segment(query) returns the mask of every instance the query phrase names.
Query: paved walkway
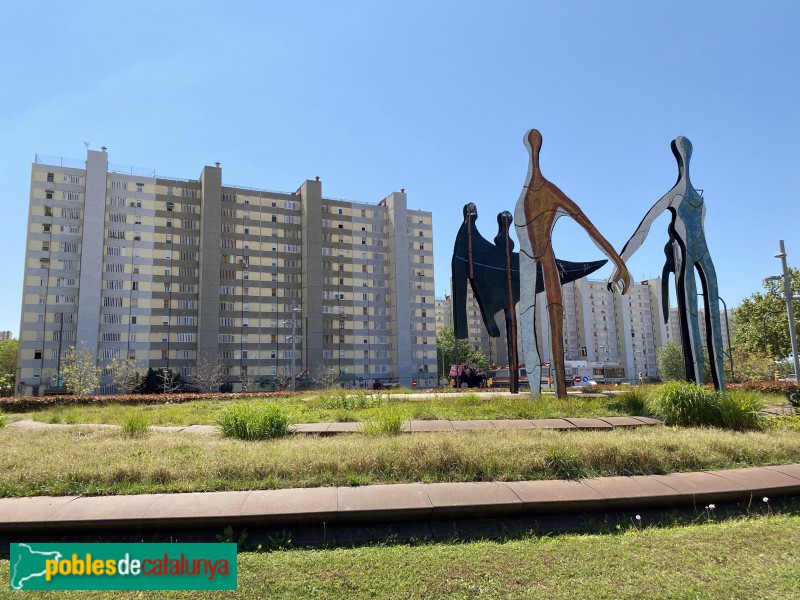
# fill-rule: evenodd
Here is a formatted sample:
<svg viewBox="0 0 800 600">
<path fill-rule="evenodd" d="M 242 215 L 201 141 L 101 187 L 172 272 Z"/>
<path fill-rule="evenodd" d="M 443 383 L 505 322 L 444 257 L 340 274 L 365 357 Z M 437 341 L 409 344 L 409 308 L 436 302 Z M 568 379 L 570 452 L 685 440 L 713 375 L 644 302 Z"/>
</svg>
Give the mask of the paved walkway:
<svg viewBox="0 0 800 600">
<path fill-rule="evenodd" d="M 164 528 L 187 528 L 220 530 L 225 527 L 284 527 L 348 525 L 353 526 L 371 523 L 403 523 L 436 520 L 507 517 L 535 517 L 539 515 L 693 506 L 701 510 L 710 503 L 751 500 L 759 506 L 764 498 L 800 494 L 800 463 L 778 466 L 664 475 L 592 478 L 578 481 L 546 481 L 408 484 L 273 490 L 83 497 L 77 496 L 0 499 L 0 537 L 34 534 L 76 534 L 97 531 L 107 535 Z"/>
<path fill-rule="evenodd" d="M 521 419 L 515 420 L 412 420 L 403 422 L 403 431 L 411 433 L 477 430 L 484 429 L 542 429 L 565 430 L 579 429 L 586 430 L 606 430 L 621 428 L 662 425 L 662 421 L 648 417 L 613 416 L 600 418 Z M 290 426 L 293 432 L 303 434 L 330 435 L 359 432 L 362 426 L 361 422 L 335 422 L 327 423 L 298 424 Z M 9 423 L 13 427 L 36 430 L 81 427 L 120 429 L 119 425 L 101 424 L 70 425 L 64 424 L 50 424 L 27 419 Z M 219 428 L 213 425 L 193 425 L 189 426 L 150 426 L 151 431 L 180 432 L 210 435 L 219 434 Z"/>
</svg>

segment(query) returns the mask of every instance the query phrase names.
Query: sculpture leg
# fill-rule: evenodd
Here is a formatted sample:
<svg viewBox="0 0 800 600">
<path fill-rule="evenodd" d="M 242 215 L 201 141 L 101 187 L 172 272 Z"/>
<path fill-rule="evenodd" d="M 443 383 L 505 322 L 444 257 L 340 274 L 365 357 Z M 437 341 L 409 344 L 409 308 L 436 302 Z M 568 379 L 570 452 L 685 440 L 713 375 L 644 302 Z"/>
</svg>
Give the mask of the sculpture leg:
<svg viewBox="0 0 800 600">
<path fill-rule="evenodd" d="M 520 295 L 518 332 L 521 338 L 527 371 L 530 384 L 530 393 L 532 398 L 536 398 L 540 393 L 541 361 L 537 346 L 535 329 L 536 325 L 536 295 L 537 261 L 532 258 L 525 252 L 520 252 Z M 509 354 L 509 363 L 511 360 L 511 354 Z"/>
<path fill-rule="evenodd" d="M 704 359 L 703 355 L 698 312 L 697 293 L 694 270 L 694 262 L 684 255 L 684 261 L 681 266 L 680 275 L 681 282 L 679 287 L 683 290 L 684 309 L 682 331 L 683 336 L 684 362 L 686 369 L 686 377 L 688 381 L 693 381 L 701 385 L 703 384 Z"/>
<path fill-rule="evenodd" d="M 567 398 L 564 361 L 563 324 L 563 310 L 562 295 L 559 275 L 552 248 L 549 248 L 542 257 L 542 266 L 547 302 L 547 310 L 551 333 L 552 363 L 555 372 L 556 396 L 560 398 Z"/>
<path fill-rule="evenodd" d="M 516 316 L 513 310 L 514 307 L 512 303 L 512 309 L 510 315 L 508 310 L 505 311 L 506 325 L 507 351 L 510 379 L 510 392 L 514 394 L 518 393 L 519 389 L 519 378 L 517 346 L 517 329 Z"/>
<path fill-rule="evenodd" d="M 706 330 L 709 352 L 709 357 L 713 380 L 715 388 L 721 391 L 725 392 L 724 349 L 722 340 L 719 307 L 719 300 L 716 275 L 713 264 L 707 252 L 698 265 L 698 269 L 705 300 L 705 310 Z"/>
</svg>

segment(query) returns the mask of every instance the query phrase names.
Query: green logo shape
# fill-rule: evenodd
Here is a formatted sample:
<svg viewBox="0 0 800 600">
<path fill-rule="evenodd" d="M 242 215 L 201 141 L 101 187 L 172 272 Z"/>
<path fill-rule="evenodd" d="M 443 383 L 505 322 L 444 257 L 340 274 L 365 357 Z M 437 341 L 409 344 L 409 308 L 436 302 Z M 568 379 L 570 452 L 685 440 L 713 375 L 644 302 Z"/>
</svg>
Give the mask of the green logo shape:
<svg viewBox="0 0 800 600">
<path fill-rule="evenodd" d="M 10 548 L 10 590 L 237 590 L 237 547 L 235 543 L 166 543 L 162 544 L 140 543 L 11 543 Z"/>
</svg>

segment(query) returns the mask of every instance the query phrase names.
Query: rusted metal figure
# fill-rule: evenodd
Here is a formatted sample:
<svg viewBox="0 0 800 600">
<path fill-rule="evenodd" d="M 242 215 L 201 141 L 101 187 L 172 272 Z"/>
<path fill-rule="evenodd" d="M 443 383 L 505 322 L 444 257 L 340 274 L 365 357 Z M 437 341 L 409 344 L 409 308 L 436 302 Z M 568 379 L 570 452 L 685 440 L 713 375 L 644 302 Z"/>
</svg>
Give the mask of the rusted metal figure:
<svg viewBox="0 0 800 600">
<path fill-rule="evenodd" d="M 539 155 L 542 143 L 542 136 L 538 130 L 532 129 L 524 136 L 524 143 L 530 154 L 529 168 L 524 186 L 515 208 L 514 218 L 520 244 L 520 329 L 529 381 L 539 381 L 541 376 L 540 358 L 535 339 L 535 298 L 538 276 L 537 271 L 540 265 L 547 301 L 547 309 L 551 335 L 552 363 L 554 368 L 557 397 L 566 398 L 566 385 L 564 364 L 563 317 L 562 294 L 558 268 L 552 246 L 552 231 L 558 218 L 562 216 L 570 216 L 583 227 L 596 245 L 617 266 L 613 277 L 620 282 L 623 294 L 627 292 L 632 280 L 624 262 L 611 245 L 599 232 L 576 204 L 541 174 L 539 163 Z M 531 385 L 531 395 L 539 394 L 539 386 Z"/>
</svg>

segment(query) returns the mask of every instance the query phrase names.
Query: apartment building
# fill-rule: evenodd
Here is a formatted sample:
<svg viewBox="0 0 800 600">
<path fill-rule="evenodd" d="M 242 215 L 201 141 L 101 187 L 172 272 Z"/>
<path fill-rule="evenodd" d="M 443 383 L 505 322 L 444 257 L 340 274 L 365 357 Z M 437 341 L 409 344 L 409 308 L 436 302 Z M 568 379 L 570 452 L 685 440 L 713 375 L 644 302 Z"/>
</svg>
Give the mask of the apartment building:
<svg viewBox="0 0 800 600">
<path fill-rule="evenodd" d="M 18 368 L 18 394 L 37 393 L 58 376 L 64 354 L 71 345 L 89 349 L 102 368 L 114 359 L 135 359 L 141 366 L 192 374 L 198 360 L 224 363 L 231 383 L 254 374 L 269 378 L 287 370 L 312 374 L 322 365 L 336 369 L 347 384 L 369 386 L 376 381 L 425 386 L 436 384 L 436 373 L 432 213 L 408 208 L 405 191 L 394 192 L 375 204 L 324 198 L 320 178 L 306 181 L 293 194 L 224 184 L 220 164 L 204 167 L 198 179 L 158 178 L 154 172 L 109 164 L 106 149 L 88 152 L 86 161 L 38 158 L 32 169 Z M 109 377 L 104 377 L 100 392 L 113 392 Z"/>
<path fill-rule="evenodd" d="M 636 381 L 641 373 L 644 380 L 658 379 L 656 350 L 667 342 L 667 330 L 660 317 L 661 295 L 660 279 L 649 280 L 633 285 L 625 296 L 607 290 L 606 282 L 583 278 L 563 286 L 565 368 L 568 379 L 587 377 L 596 381 Z M 544 298 L 541 294 L 537 305 L 536 326 L 542 363 L 552 363 L 552 353 L 549 342 L 550 330 Z M 504 337 L 494 339 L 495 364 L 507 364 Z M 436 301 L 441 304 L 440 311 L 444 313 L 449 305 L 449 297 Z M 483 327 L 479 312 L 474 326 Z M 520 360 L 524 363 L 524 353 L 519 345 Z"/>
</svg>

